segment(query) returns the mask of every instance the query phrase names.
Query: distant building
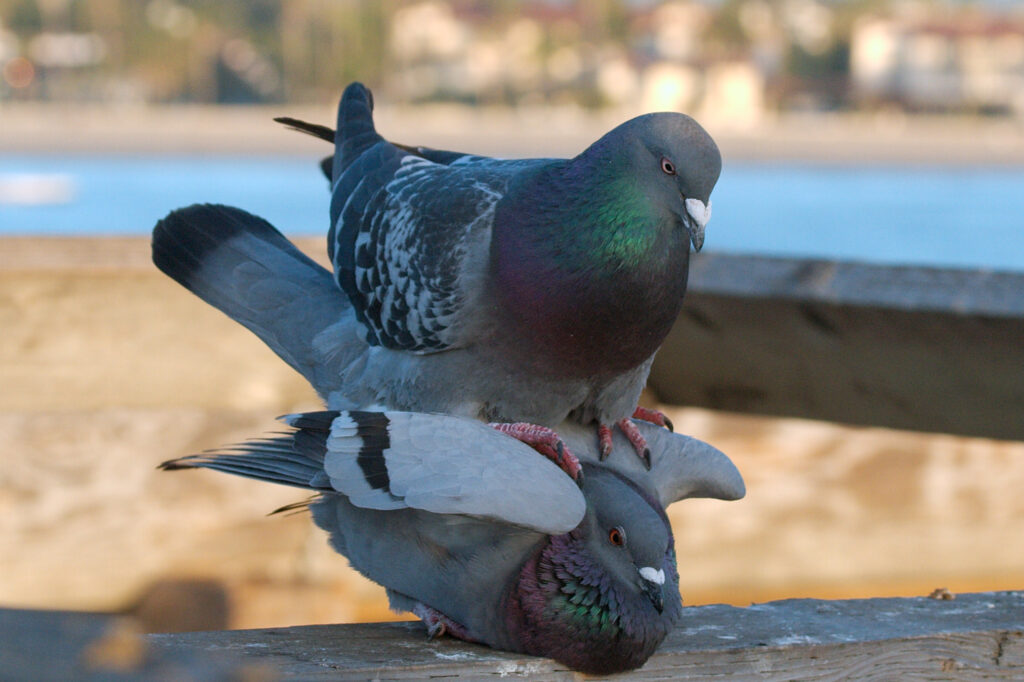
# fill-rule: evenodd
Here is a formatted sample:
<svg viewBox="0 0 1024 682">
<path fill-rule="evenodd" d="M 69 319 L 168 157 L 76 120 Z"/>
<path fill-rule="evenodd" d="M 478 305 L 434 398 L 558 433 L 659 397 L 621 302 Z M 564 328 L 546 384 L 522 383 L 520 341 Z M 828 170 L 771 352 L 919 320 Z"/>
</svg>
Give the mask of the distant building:
<svg viewBox="0 0 1024 682">
<path fill-rule="evenodd" d="M 940 21 L 933 19 L 919 21 L 881 18 L 865 18 L 853 30 L 851 45 L 851 75 L 857 97 L 862 102 L 894 102 L 913 109 L 942 111 L 961 110 L 1024 113 L 1024 23 L 971 14 L 965 17 Z"/>
<path fill-rule="evenodd" d="M 765 76 L 749 58 L 733 55 L 711 59 L 701 45 L 714 13 L 702 3 L 683 0 L 654 4 L 625 4 L 618 35 L 607 28 L 595 29 L 597 19 L 583 3 L 525 2 L 513 20 L 482 4 L 428 0 L 403 5 L 390 16 L 388 48 L 392 61 L 388 86 L 393 97 L 410 101 L 451 100 L 483 103 L 520 104 L 576 104 L 617 107 L 630 112 L 666 110 L 697 112 L 732 126 L 745 127 L 759 123 L 765 111 Z"/>
</svg>

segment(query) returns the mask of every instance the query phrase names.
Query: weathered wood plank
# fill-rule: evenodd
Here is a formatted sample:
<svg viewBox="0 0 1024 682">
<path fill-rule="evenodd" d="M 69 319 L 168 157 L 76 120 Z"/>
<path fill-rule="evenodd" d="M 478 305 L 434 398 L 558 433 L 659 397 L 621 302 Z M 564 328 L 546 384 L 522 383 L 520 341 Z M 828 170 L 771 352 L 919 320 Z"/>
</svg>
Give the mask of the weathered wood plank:
<svg viewBox="0 0 1024 682">
<path fill-rule="evenodd" d="M 623 678 L 645 680 L 707 679 L 712 678 L 785 680 L 796 679 L 934 679 L 961 675 L 1018 680 L 1024 673 L 1024 592 L 964 594 L 953 600 L 902 598 L 840 601 L 788 600 L 740 608 L 721 605 L 687 608 L 682 622 L 645 667 Z M 445 639 L 425 641 L 422 627 L 412 622 L 382 625 L 316 626 L 281 629 L 148 636 L 152 646 L 165 651 L 229 651 L 281 670 L 286 679 L 389 679 L 528 677 L 548 679 L 576 679 L 572 673 L 553 661 L 511 654 Z"/>
<path fill-rule="evenodd" d="M 1020 679 L 1024 674 L 1024 591 L 959 595 L 956 599 L 902 598 L 836 601 L 788 600 L 741 608 L 718 605 L 685 608 L 683 622 L 642 669 L 621 678 L 643 680 L 709 679 L 714 678 L 779 680 L 878 679 Z M 7 679 L 155 679 L 161 675 L 177 675 L 182 679 L 217 679 L 245 673 L 254 679 L 361 679 L 392 680 L 446 677 L 465 679 L 499 678 L 574 679 L 580 677 L 551 661 L 498 651 L 445 638 L 429 641 L 419 623 L 322 625 L 271 629 L 147 635 L 135 639 L 121 620 L 89 614 L 0 610 L 0 676 Z"/>
<path fill-rule="evenodd" d="M 655 361 L 649 385 L 662 402 L 731 411 L 818 419 L 839 422 L 1019 440 L 1024 438 L 1024 274 L 707 254 L 695 259 L 683 312 Z"/>
<path fill-rule="evenodd" d="M 689 290 L 680 318 L 656 358 L 648 385 L 664 403 L 767 415 L 788 416 L 943 433 L 1024 440 L 1024 340 L 1024 273 L 900 266 L 703 253 L 693 258 Z M 189 315 L 220 320 L 156 272 L 149 260 L 148 238 L 29 238 L 5 237 L 0 252 L 0 274 L 12 277 L 39 269 L 51 286 L 79 286 L 90 273 L 94 280 L 106 272 L 132 276 L 133 285 L 159 288 L 171 308 L 163 317 L 174 318 L 176 306 Z M 46 373 L 60 377 L 62 369 L 51 359 L 30 369 L 40 386 L 60 385 L 63 396 L 69 387 Z M 51 327 L 70 317 L 47 310 L 33 330 L 43 338 L 63 338 Z M 323 260 L 322 239 L 308 238 L 296 240 L 310 255 Z M 250 373 L 224 370 L 210 381 L 217 386 Z M 104 307 L 74 303 L 75 310 L 87 310 L 90 322 Z M 24 374 L 24 349 L 7 370 Z M 143 405 L 130 386 L 119 391 L 121 398 Z M 175 353 L 153 353 L 165 364 L 182 353 L 176 346 Z M 94 395 L 103 382 L 83 382 Z M 118 327 L 116 337 L 120 346 L 129 333 Z M 15 392 L 21 405 L 35 398 Z M 96 327 L 109 330 L 108 313 Z M 135 374 L 161 375 L 139 366 Z M 110 371 L 104 366 L 95 371 L 107 377 Z M 49 270 L 63 271 L 57 280 Z M 98 355 L 90 349 L 92 365 Z"/>
<path fill-rule="evenodd" d="M 131 618 L 83 612 L 8 609 L 0 608 L 0 680 L 7 682 L 127 681 L 136 680 L 178 680 L 196 682 L 245 678 L 238 673 L 263 671 L 271 676 L 251 679 L 275 679 L 278 673 L 237 657 L 199 648 L 166 651 L 150 646 Z"/>
</svg>

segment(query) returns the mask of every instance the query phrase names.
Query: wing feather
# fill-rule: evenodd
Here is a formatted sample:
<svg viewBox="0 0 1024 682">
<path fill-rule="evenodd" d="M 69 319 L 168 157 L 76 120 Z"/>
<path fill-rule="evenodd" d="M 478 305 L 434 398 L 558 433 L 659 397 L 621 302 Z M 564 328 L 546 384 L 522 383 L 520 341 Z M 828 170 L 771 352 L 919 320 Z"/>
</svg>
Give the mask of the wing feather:
<svg viewBox="0 0 1024 682">
<path fill-rule="evenodd" d="M 559 468 L 527 446 L 474 420 L 444 415 L 397 412 L 383 412 L 388 422 L 378 434 L 387 434 L 370 445 L 365 438 L 375 429 L 367 424 L 366 413 L 339 413 L 327 441 L 323 467 L 334 489 L 346 495 L 355 505 L 376 509 L 407 507 L 442 514 L 466 514 L 514 524 L 549 533 L 563 533 L 576 527 L 583 518 L 586 503 L 577 485 Z M 375 487 L 365 472 L 380 470 L 381 464 L 387 479 L 386 487 Z"/>
<path fill-rule="evenodd" d="M 337 282 L 351 300 L 368 343 L 388 348 L 427 353 L 467 344 L 466 321 L 474 316 L 468 273 L 479 271 L 486 256 L 495 207 L 505 193 L 510 179 L 525 168 L 548 160 L 508 161 L 469 156 L 439 157 L 445 164 L 382 141 L 372 146 L 346 168 L 335 184 L 332 196 L 332 225 L 329 248 Z"/>
</svg>

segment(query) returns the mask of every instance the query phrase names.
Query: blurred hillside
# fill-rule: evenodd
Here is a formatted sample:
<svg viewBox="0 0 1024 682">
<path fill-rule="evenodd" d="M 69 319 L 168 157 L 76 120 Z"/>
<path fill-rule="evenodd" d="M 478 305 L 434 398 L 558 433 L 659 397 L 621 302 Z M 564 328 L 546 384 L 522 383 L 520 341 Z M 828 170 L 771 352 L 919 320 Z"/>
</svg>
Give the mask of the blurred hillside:
<svg viewBox="0 0 1024 682">
<path fill-rule="evenodd" d="M 720 0 L 656 2 L 648 0 L 534 0 L 529 2 L 326 0 L 191 0 L 0 0 L 0 103 L 24 100 L 127 103 L 296 103 L 329 101 L 348 80 L 362 79 L 395 103 L 438 101 L 509 105 L 571 105 L 590 109 L 636 102 L 644 109 L 729 112 L 739 125 L 751 124 L 770 111 L 898 108 L 913 111 L 1024 115 L 1024 11 L 1017 2 L 962 3 L 951 0 Z"/>
</svg>

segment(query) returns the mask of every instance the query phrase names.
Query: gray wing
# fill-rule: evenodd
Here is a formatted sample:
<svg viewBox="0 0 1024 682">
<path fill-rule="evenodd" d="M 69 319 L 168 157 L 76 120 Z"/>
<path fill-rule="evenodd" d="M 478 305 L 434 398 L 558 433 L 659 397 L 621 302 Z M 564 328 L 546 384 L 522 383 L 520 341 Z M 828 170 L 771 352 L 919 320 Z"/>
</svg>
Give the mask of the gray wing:
<svg viewBox="0 0 1024 682">
<path fill-rule="evenodd" d="M 529 447 L 475 420 L 444 415 L 401 412 L 369 413 L 340 413 L 331 423 L 323 466 L 332 488 L 344 494 L 356 506 L 374 509 L 412 508 L 442 514 L 462 514 L 488 518 L 554 534 L 562 533 L 577 527 L 586 510 L 583 496 L 576 484 L 555 465 Z M 301 416 L 284 420 L 294 425 L 303 423 Z"/>
<path fill-rule="evenodd" d="M 739 471 L 729 457 L 708 443 L 689 436 L 673 433 L 663 428 L 647 423 L 637 422 L 643 429 L 652 453 L 652 463 L 649 478 L 660 502 L 666 507 L 679 500 L 690 498 L 712 498 L 726 500 L 738 500 L 745 496 L 745 484 Z"/>
<path fill-rule="evenodd" d="M 362 342 L 353 334 L 344 335 L 336 325 L 326 341 L 320 335 L 331 326 L 348 319 L 354 328 L 354 314 L 347 300 L 337 289 L 330 272 L 303 254 L 267 221 L 237 208 L 205 204 L 175 210 L 155 226 L 152 237 L 152 258 L 158 268 L 202 299 L 248 328 L 324 395 L 337 384 L 340 368 L 352 355 L 363 351 Z"/>
<path fill-rule="evenodd" d="M 515 525 L 549 534 L 560 534 L 575 528 L 585 515 L 585 501 L 577 485 L 555 465 L 529 447 L 474 420 L 443 415 L 396 412 L 325 412 L 288 415 L 282 419 L 297 430 L 286 436 L 252 441 L 213 452 L 177 459 L 161 465 L 166 469 L 206 468 L 322 492 L 338 492 L 359 508 L 379 510 L 415 509 L 442 515 L 467 515 Z"/>
<path fill-rule="evenodd" d="M 648 491 L 665 507 L 677 501 L 688 498 L 713 498 L 725 500 L 738 500 L 746 494 L 742 476 L 729 457 L 716 448 L 701 440 L 672 432 L 648 422 L 638 420 L 634 422 L 647 440 L 652 459 L 651 470 L 647 470 L 619 429 L 613 429 L 613 451 L 602 465 L 617 471 Z M 581 460 L 595 462 L 598 457 L 593 429 L 570 420 L 562 423 L 557 430 L 565 443 Z"/>
</svg>

